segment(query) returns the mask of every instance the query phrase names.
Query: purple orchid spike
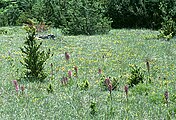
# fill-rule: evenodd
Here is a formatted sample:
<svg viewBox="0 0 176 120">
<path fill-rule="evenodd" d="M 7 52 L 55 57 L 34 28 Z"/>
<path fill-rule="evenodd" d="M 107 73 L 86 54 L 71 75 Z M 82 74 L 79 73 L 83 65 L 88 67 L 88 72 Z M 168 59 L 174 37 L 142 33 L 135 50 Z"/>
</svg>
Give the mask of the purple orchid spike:
<svg viewBox="0 0 176 120">
<path fill-rule="evenodd" d="M 18 80 L 14 80 L 12 81 L 15 87 L 17 93 L 19 91 L 19 87 L 17 81 Z"/>
</svg>

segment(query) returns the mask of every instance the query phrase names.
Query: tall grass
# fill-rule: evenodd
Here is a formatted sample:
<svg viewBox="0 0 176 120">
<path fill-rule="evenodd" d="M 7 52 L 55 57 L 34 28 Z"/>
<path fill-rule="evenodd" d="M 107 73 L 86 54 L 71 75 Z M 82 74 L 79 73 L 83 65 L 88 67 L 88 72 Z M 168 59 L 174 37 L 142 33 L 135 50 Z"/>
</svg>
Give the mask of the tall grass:
<svg viewBox="0 0 176 120">
<path fill-rule="evenodd" d="M 176 44 L 175 39 L 168 41 L 163 41 L 154 38 L 158 33 L 157 31 L 143 30 L 131 30 L 123 29 L 110 31 L 110 33 L 106 35 L 82 36 L 63 36 L 57 29 L 51 29 L 49 32 L 57 35 L 56 40 L 43 40 L 43 50 L 50 48 L 53 53 L 53 55 L 47 62 L 45 69 L 48 75 L 44 83 L 28 82 L 23 79 L 23 68 L 20 63 L 22 59 L 21 53 L 19 47 L 23 46 L 26 34 L 21 28 L 17 27 L 11 28 L 0 28 L 8 30 L 6 34 L 0 34 L 0 76 L 1 80 L 0 85 L 0 112 L 1 110 L 0 119 L 62 119 L 60 120 L 76 119 L 84 120 L 91 119 L 112 119 L 116 120 L 121 119 L 130 119 L 128 120 L 145 119 L 149 120 L 158 119 L 176 119 L 176 107 L 176 88 L 175 83 L 176 71 L 175 67 L 176 63 Z M 144 70 L 147 77 L 144 79 L 148 80 L 148 76 L 146 64 L 146 59 L 150 59 L 150 75 L 151 83 L 146 85 L 141 83 L 133 87 L 128 89 L 128 102 L 126 99 L 126 94 L 124 88 L 130 75 L 130 65 L 133 64 L 137 65 Z M 100 83 L 102 76 L 109 77 L 115 77 L 119 83 L 116 90 L 112 90 L 111 92 L 112 102 L 109 98 L 110 91 L 102 89 Z M 21 88 L 17 95 L 12 80 L 17 80 L 19 85 L 20 86 L 24 86 L 23 95 Z M 96 107 L 96 111 L 94 115 L 91 114 L 91 104 L 94 103 Z M 82 89 L 82 84 L 84 81 L 88 81 L 89 85 L 86 89 Z M 63 85 L 61 81 L 63 77 L 68 77 L 68 83 Z M 165 90 L 169 93 L 167 104 L 165 100 Z M 51 83 L 53 91 L 52 93 L 47 91 L 48 87 Z M 65 52 L 69 52 L 69 61 L 65 59 Z M 72 71 L 72 77 L 68 76 L 68 71 Z M 112 110 L 110 115 L 109 107 L 112 106 Z M 75 75 L 75 65 L 77 68 L 77 72 Z M 101 69 L 101 74 L 99 74 L 99 69 Z M 51 69 L 51 62 L 52 63 L 52 71 Z"/>
</svg>

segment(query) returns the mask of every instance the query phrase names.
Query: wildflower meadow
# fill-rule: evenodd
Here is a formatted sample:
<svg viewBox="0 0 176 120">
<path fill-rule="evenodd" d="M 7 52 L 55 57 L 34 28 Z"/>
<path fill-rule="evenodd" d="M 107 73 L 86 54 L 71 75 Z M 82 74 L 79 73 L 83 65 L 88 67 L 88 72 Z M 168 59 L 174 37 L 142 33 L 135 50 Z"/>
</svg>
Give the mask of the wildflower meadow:
<svg viewBox="0 0 176 120">
<path fill-rule="evenodd" d="M 44 120 L 176 120 L 176 37 L 173 38 L 168 41 L 163 39 L 157 39 L 158 31 L 143 29 L 121 29 L 111 30 L 108 34 L 100 35 L 91 35 L 87 36 L 83 35 L 71 36 L 63 35 L 59 29 L 52 28 L 45 31 L 48 34 L 53 34 L 57 37 L 54 39 L 36 39 L 36 42 L 43 42 L 39 49 L 46 51 L 49 49 L 52 55 L 45 61 L 43 69 L 46 74 L 46 78 L 42 82 L 37 80 L 29 81 L 24 78 L 25 74 L 25 67 L 20 63 L 24 62 L 24 57 L 20 48 L 24 46 L 24 42 L 27 36 L 26 31 L 21 27 L 0 27 L 1 31 L 7 31 L 4 33 L 0 33 L 0 115 L 0 119 L 5 120 L 35 120 L 39 119 Z"/>
</svg>

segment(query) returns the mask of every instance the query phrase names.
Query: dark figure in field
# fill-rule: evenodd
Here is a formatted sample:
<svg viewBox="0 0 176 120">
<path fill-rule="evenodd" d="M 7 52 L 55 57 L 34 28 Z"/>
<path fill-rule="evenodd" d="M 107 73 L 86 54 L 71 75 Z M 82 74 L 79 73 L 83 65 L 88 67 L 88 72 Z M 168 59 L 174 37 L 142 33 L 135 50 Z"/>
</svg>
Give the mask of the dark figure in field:
<svg viewBox="0 0 176 120">
<path fill-rule="evenodd" d="M 54 40 L 55 39 L 55 35 L 51 34 L 47 35 L 41 36 L 38 37 L 41 39 L 53 39 Z"/>
</svg>

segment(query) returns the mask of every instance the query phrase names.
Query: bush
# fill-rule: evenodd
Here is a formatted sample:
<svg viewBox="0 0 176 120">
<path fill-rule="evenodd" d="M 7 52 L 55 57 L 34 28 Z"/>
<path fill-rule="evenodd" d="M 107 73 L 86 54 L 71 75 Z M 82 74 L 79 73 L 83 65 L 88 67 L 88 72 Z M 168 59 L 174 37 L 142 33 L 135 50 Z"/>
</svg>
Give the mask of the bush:
<svg viewBox="0 0 176 120">
<path fill-rule="evenodd" d="M 126 27 L 130 28 L 139 26 L 143 26 L 146 25 L 146 10 L 145 6 L 143 2 L 127 0 L 110 0 L 108 3 L 107 15 L 113 20 L 112 27 L 115 28 L 121 28 Z"/>
<path fill-rule="evenodd" d="M 86 0 L 82 0 L 74 1 L 76 0 L 72 0 L 68 3 L 67 7 L 66 16 L 64 16 L 65 18 L 65 22 L 63 27 L 63 31 L 65 34 L 74 35 L 84 34 L 85 35 L 102 34 L 109 32 L 111 24 L 111 21 L 106 17 L 104 17 L 103 13 L 104 7 L 97 1 Z"/>
<path fill-rule="evenodd" d="M 0 26 L 15 25 L 16 25 L 16 22 L 21 13 L 20 9 L 19 9 L 17 4 L 15 3 L 11 4 L 10 4 L 4 8 L 0 8 Z"/>
<path fill-rule="evenodd" d="M 161 28 L 161 22 L 163 21 L 162 16 L 162 12 L 160 9 L 160 4 L 167 5 L 167 11 L 169 11 L 169 13 L 167 13 L 173 17 L 176 15 L 176 1 L 174 0 L 109 0 L 108 3 L 108 8 L 106 14 L 108 16 L 113 19 L 112 27 L 115 28 L 121 28 L 125 27 L 130 28 L 134 28 L 138 27 L 139 28 L 143 27 L 148 28 L 157 29 Z"/>
<path fill-rule="evenodd" d="M 27 25 L 26 30 L 28 34 L 28 36 L 24 44 L 26 45 L 22 48 L 20 48 L 23 54 L 23 60 L 25 61 L 21 62 L 24 66 L 26 69 L 25 74 L 27 79 L 32 80 L 37 80 L 42 81 L 46 78 L 46 74 L 44 72 L 44 64 L 49 57 L 50 55 L 50 49 L 47 53 L 43 51 L 40 51 L 40 48 L 42 44 L 42 42 L 41 42 L 38 44 L 35 38 L 35 29 L 33 25 L 32 25 L 28 27 Z"/>
<path fill-rule="evenodd" d="M 79 84 L 80 89 L 83 90 L 88 90 L 88 89 L 90 85 L 88 81 L 89 80 L 84 80 L 83 82 Z"/>
<path fill-rule="evenodd" d="M 175 14 L 173 9 L 173 11 L 170 11 L 170 4 L 163 2 L 161 2 L 160 5 L 160 9 L 162 13 L 162 17 L 163 21 L 161 24 L 161 26 L 162 26 L 160 30 L 160 35 L 159 33 L 158 38 L 166 38 L 164 39 L 168 40 L 174 37 L 176 33 L 176 24 L 174 20 L 172 19 L 172 15 Z"/>
<path fill-rule="evenodd" d="M 144 81 L 144 71 L 140 70 L 142 69 L 136 65 L 131 65 L 131 74 L 129 78 L 128 79 L 128 83 L 129 87 L 132 87 L 140 83 L 143 83 Z"/>
<path fill-rule="evenodd" d="M 97 112 L 96 102 L 92 101 L 90 104 L 90 109 L 91 109 L 90 113 L 93 117 Z"/>
<path fill-rule="evenodd" d="M 43 0 L 36 1 L 34 0 L 17 0 L 17 5 L 18 3 L 19 8 L 22 12 L 19 17 L 17 21 L 17 25 L 21 25 L 27 21 L 29 19 L 37 19 L 35 20 L 41 22 L 43 19 L 45 11 L 44 12 L 45 8 L 42 6 L 44 6 L 43 4 Z M 47 19 L 46 16 L 45 18 Z"/>
<path fill-rule="evenodd" d="M 172 38 L 176 35 L 176 24 L 173 20 L 172 18 L 168 18 L 163 22 L 162 22 L 161 26 L 162 24 L 162 28 L 160 30 L 160 34 L 157 36 L 160 38 L 166 38 L 164 39 L 168 40 Z"/>
</svg>

